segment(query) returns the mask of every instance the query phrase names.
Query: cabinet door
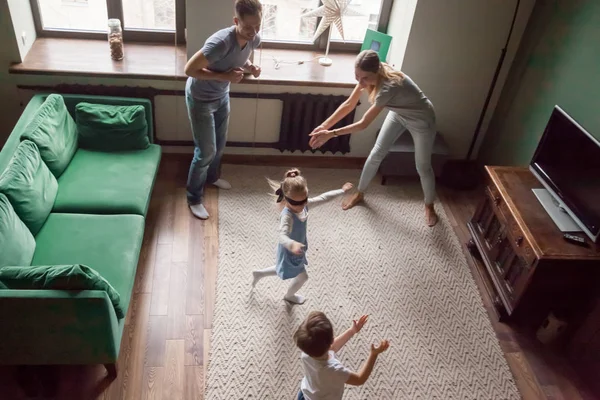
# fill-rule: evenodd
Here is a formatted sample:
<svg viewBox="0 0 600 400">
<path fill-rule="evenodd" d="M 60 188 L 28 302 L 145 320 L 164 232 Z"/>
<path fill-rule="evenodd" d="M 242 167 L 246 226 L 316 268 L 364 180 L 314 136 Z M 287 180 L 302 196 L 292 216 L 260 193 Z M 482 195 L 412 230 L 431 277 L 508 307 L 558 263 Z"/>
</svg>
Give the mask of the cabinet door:
<svg viewBox="0 0 600 400">
<path fill-rule="evenodd" d="M 505 228 L 502 232 L 495 256 L 493 259 L 495 270 L 498 277 L 502 280 L 505 278 L 509 270 L 515 256 L 515 253 L 511 244 L 510 238 L 507 233 Z"/>
<path fill-rule="evenodd" d="M 517 292 L 521 283 L 525 280 L 528 272 L 527 264 L 524 258 L 519 255 L 515 254 L 509 264 L 503 279 L 506 289 L 513 299 L 517 297 Z"/>
<path fill-rule="evenodd" d="M 489 226 L 491 222 L 494 215 L 493 207 L 491 201 L 486 197 L 480 204 L 473 217 L 472 220 L 479 234 L 483 237 Z"/>
</svg>

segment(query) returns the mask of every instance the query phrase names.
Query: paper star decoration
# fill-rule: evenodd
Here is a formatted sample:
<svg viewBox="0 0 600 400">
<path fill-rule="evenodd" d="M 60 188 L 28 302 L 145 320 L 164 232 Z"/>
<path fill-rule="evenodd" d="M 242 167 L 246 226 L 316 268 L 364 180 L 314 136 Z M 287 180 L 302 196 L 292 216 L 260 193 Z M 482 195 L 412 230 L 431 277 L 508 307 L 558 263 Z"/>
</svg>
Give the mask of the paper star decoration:
<svg viewBox="0 0 600 400">
<path fill-rule="evenodd" d="M 352 0 L 322 0 L 323 5 L 314 10 L 304 14 L 300 17 L 306 18 L 311 17 L 322 17 L 319 25 L 313 37 L 314 42 L 326 29 L 330 27 L 332 23 L 336 26 L 343 40 L 344 40 L 344 33 L 342 21 L 342 16 L 361 16 L 362 14 L 355 10 L 349 7 Z"/>
</svg>

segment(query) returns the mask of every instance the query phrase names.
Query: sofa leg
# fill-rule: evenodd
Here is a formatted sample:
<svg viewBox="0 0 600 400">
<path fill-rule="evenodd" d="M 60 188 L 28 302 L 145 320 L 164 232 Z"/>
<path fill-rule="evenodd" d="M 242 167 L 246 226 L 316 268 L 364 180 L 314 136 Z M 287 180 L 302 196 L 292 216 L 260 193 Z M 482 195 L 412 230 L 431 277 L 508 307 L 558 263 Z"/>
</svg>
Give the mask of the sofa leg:
<svg viewBox="0 0 600 400">
<path fill-rule="evenodd" d="M 105 367 L 107 371 L 108 375 L 109 378 L 114 379 L 117 377 L 117 367 L 116 363 L 111 363 L 113 364 L 104 364 Z"/>
</svg>

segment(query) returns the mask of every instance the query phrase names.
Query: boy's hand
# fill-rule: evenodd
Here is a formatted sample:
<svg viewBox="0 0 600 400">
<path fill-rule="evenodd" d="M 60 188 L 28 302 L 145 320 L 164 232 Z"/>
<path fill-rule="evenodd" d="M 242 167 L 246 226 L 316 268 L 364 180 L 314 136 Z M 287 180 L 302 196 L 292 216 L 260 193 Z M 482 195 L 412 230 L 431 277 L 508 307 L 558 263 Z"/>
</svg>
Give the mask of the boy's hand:
<svg viewBox="0 0 600 400">
<path fill-rule="evenodd" d="M 359 318 L 358 322 L 357 320 L 353 320 L 353 325 L 352 329 L 354 334 L 358 333 L 362 328 L 367 321 L 368 319 L 368 315 L 363 315 Z"/>
<path fill-rule="evenodd" d="M 297 242 L 295 242 L 291 245 L 291 249 L 290 250 L 293 254 L 298 255 L 302 255 L 303 251 L 304 251 L 305 245 L 301 243 Z"/>
<path fill-rule="evenodd" d="M 349 182 L 348 182 L 343 185 L 342 189 L 344 192 L 348 192 L 348 191 L 352 190 L 353 186 L 353 184 Z"/>
<path fill-rule="evenodd" d="M 389 347 L 389 341 L 387 340 L 382 340 L 379 346 L 371 345 L 371 352 L 376 355 L 378 355 L 382 353 L 388 349 Z"/>
</svg>

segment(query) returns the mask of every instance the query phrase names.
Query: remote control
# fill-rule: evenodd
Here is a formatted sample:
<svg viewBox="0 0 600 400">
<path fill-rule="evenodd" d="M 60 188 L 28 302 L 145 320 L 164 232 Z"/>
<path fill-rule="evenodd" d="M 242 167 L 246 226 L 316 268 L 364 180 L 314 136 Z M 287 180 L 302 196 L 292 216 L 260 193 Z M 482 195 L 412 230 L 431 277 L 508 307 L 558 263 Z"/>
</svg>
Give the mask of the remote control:
<svg viewBox="0 0 600 400">
<path fill-rule="evenodd" d="M 585 239 L 585 238 L 579 236 L 566 233 L 565 232 L 564 237 L 565 240 L 577 245 L 585 247 L 589 247 L 589 245 Z"/>
</svg>

